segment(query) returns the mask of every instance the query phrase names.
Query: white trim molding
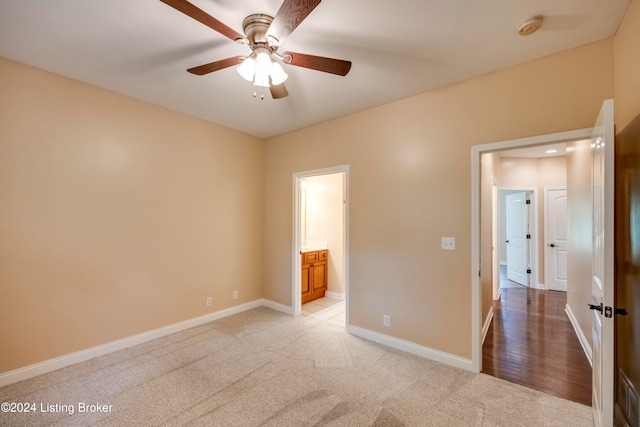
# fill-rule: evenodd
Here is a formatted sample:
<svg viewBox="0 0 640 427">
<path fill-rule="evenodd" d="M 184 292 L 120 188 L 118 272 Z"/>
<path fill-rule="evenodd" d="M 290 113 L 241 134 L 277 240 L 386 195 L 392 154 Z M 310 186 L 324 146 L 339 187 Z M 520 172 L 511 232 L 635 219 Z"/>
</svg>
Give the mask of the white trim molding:
<svg viewBox="0 0 640 427">
<path fill-rule="evenodd" d="M 494 315 L 494 311 L 493 306 L 491 306 L 488 313 L 483 326 L 482 333 L 482 343 L 484 344 L 485 339 L 492 321 Z"/>
<path fill-rule="evenodd" d="M 473 372 L 472 361 L 469 359 L 426 347 L 415 343 L 397 338 L 359 327 L 351 325 L 347 327 L 347 332 L 358 337 L 384 345 L 396 349 L 400 350 L 431 360 Z"/>
<path fill-rule="evenodd" d="M 326 291 L 325 294 L 325 296 L 331 298 L 339 300 L 341 300 L 341 301 L 346 299 L 346 294 L 344 293 L 340 293 L 328 291 Z"/>
<path fill-rule="evenodd" d="M 292 307 L 275 302 L 267 299 L 263 299 L 261 304 L 269 308 L 282 312 L 286 314 L 293 315 L 294 311 Z"/>
</svg>

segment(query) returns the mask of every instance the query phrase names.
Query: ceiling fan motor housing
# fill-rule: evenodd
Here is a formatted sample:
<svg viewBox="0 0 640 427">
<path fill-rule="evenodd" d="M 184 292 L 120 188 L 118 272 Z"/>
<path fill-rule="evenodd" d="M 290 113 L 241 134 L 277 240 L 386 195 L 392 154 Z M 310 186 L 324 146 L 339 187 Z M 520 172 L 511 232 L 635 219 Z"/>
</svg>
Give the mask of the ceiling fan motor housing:
<svg viewBox="0 0 640 427">
<path fill-rule="evenodd" d="M 246 17 L 243 21 L 243 30 L 248 40 L 250 45 L 263 44 L 268 44 L 268 39 L 266 34 L 274 18 L 265 14 L 253 14 Z"/>
</svg>

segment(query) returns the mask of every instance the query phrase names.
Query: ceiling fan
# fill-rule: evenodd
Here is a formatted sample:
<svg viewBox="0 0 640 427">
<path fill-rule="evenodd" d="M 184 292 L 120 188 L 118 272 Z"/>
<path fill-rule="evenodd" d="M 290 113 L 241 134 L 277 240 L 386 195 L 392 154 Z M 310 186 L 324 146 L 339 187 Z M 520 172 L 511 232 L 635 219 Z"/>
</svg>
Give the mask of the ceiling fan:
<svg viewBox="0 0 640 427">
<path fill-rule="evenodd" d="M 252 50 L 249 56 L 235 56 L 188 69 L 191 74 L 203 75 L 236 65 L 240 75 L 257 86 L 268 87 L 274 100 L 288 96 L 284 82 L 288 76 L 274 57 L 285 64 L 303 67 L 342 76 L 348 74 L 352 62 L 343 60 L 292 52 L 277 53 L 278 48 L 284 41 L 313 10 L 322 0 L 285 0 L 274 17 L 264 14 L 253 14 L 246 17 L 243 21 L 244 36 L 186 0 L 159 0 L 236 42 L 247 46 Z"/>
</svg>

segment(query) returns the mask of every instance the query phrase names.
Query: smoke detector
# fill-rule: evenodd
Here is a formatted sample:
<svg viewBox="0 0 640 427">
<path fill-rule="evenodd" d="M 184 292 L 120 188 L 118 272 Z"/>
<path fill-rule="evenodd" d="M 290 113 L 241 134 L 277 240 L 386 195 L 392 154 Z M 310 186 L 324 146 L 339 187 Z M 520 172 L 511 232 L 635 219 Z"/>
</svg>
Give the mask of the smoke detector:
<svg viewBox="0 0 640 427">
<path fill-rule="evenodd" d="M 517 27 L 518 34 L 522 36 L 527 36 L 532 34 L 538 30 L 541 26 L 543 21 L 543 17 L 539 15 L 531 17 L 525 19 L 518 24 Z"/>
</svg>

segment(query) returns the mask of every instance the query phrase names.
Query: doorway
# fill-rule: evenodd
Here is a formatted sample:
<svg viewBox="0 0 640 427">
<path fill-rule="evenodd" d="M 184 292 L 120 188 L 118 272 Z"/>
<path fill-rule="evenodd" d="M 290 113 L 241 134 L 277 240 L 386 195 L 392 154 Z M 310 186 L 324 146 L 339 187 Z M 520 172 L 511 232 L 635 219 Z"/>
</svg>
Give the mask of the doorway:
<svg viewBox="0 0 640 427">
<path fill-rule="evenodd" d="M 483 308 L 482 300 L 483 290 L 482 272 L 480 268 L 480 259 L 491 255 L 491 248 L 482 248 L 480 234 L 480 203 L 482 176 L 481 171 L 481 158 L 483 154 L 495 153 L 501 151 L 532 147 L 588 139 L 591 135 L 591 128 L 579 130 L 494 143 L 486 144 L 472 147 L 472 270 L 472 326 L 473 330 L 472 343 L 472 364 L 475 371 L 481 372 L 482 366 L 483 325 L 487 314 L 482 312 Z M 489 277 L 494 273 L 483 273 Z M 487 192 L 491 189 L 483 189 Z"/>
<path fill-rule="evenodd" d="M 293 210 L 292 297 L 294 314 L 307 316 L 343 327 L 348 326 L 348 205 L 349 166 L 345 165 L 336 167 L 293 173 Z"/>
<path fill-rule="evenodd" d="M 508 279 L 525 286 L 512 286 L 498 294 L 499 298 L 492 308 L 493 322 L 487 321 L 492 327 L 485 331 L 486 344 L 482 346 L 485 368 L 480 361 L 481 372 L 587 404 L 590 400 L 590 384 L 591 370 L 569 318 L 565 313 L 566 293 L 548 291 L 544 277 L 546 262 L 539 265 L 537 261 L 544 253 L 543 241 L 537 238 L 536 230 L 543 228 L 538 217 L 543 215 L 546 204 L 539 204 L 537 193 L 544 188 L 546 193 L 550 185 L 565 185 L 567 173 L 564 157 L 555 159 L 547 158 L 543 153 L 556 156 L 560 153 L 551 154 L 549 144 L 557 142 L 550 140 L 528 145 L 541 153 L 523 153 L 523 149 L 513 150 L 520 145 L 506 145 L 489 153 L 494 157 L 481 163 L 490 166 L 489 172 L 497 177 L 500 197 L 499 210 L 500 237 L 493 246 L 504 266 L 508 265 Z M 547 358 L 554 358 L 562 366 L 569 365 L 575 367 L 565 378 Z M 479 249 L 481 259 L 487 256 L 491 249 L 485 246 Z M 543 331 L 552 330 L 559 339 L 553 340 Z M 576 357 L 563 363 L 566 353 Z M 492 277 L 500 276 L 494 265 Z M 485 186 L 480 191 L 485 192 L 495 190 Z M 559 380 L 563 383 L 562 390 L 558 384 Z M 488 215 L 485 209 L 481 215 Z"/>
</svg>

